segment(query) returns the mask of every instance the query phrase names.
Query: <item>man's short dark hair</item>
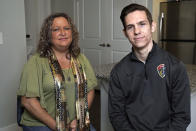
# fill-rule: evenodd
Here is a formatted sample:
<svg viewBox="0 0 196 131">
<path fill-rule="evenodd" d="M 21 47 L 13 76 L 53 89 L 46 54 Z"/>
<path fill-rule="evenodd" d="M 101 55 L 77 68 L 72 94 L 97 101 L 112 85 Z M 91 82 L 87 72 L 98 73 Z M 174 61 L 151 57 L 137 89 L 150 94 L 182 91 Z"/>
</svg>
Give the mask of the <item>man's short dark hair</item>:
<svg viewBox="0 0 196 131">
<path fill-rule="evenodd" d="M 152 16 L 150 12 L 145 6 L 134 3 L 131 4 L 127 5 L 129 6 L 124 7 L 121 13 L 120 18 L 124 27 L 124 30 L 126 28 L 125 17 L 130 13 L 136 11 L 144 11 L 146 14 L 148 20 L 151 26 L 153 19 L 152 21 Z"/>
</svg>

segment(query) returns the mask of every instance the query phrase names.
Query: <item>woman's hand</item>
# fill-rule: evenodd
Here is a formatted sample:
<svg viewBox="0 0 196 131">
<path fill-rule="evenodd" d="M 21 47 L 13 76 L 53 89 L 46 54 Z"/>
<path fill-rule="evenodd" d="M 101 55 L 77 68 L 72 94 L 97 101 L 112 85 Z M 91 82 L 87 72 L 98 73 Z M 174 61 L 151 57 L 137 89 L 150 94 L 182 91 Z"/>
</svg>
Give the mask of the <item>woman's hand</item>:
<svg viewBox="0 0 196 131">
<path fill-rule="evenodd" d="M 76 131 L 77 127 L 77 120 L 75 118 L 69 125 L 70 131 Z"/>
</svg>

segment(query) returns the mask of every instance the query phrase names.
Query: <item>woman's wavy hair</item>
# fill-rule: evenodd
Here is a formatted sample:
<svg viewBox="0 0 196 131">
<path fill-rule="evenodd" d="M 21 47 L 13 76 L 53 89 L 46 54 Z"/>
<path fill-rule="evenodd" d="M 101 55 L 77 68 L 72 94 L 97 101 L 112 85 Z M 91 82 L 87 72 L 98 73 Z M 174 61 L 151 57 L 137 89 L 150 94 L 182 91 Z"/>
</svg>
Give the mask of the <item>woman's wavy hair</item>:
<svg viewBox="0 0 196 131">
<path fill-rule="evenodd" d="M 79 54 L 80 53 L 80 49 L 78 43 L 79 38 L 79 34 L 76 27 L 73 23 L 71 18 L 65 13 L 56 13 L 52 14 L 45 19 L 41 28 L 40 35 L 40 37 L 37 48 L 37 52 L 39 53 L 41 57 L 49 57 L 49 53 L 51 49 L 52 41 L 51 43 L 52 31 L 52 25 L 55 18 L 59 17 L 63 17 L 67 20 L 71 27 L 72 33 L 72 41 L 69 47 L 69 51 L 70 55 L 76 58 Z"/>
</svg>

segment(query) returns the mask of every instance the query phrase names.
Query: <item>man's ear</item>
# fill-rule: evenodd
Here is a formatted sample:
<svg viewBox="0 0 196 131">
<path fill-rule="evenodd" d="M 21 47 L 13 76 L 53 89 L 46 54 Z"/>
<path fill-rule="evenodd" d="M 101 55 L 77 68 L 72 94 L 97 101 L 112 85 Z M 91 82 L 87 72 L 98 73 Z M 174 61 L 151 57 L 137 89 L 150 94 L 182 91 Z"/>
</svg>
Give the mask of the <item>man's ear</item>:
<svg viewBox="0 0 196 131">
<path fill-rule="evenodd" d="M 151 30 L 153 33 L 156 29 L 156 22 L 153 21 L 151 26 Z"/>
</svg>

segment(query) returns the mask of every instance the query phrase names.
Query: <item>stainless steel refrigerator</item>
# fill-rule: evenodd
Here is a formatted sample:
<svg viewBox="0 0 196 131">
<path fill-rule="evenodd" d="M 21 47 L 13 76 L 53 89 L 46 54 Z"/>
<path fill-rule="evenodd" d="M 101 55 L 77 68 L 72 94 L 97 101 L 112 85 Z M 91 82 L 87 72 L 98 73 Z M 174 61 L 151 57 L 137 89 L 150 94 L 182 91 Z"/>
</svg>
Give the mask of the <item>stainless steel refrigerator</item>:
<svg viewBox="0 0 196 131">
<path fill-rule="evenodd" d="M 183 61 L 186 64 L 196 64 L 196 1 L 186 0 L 188 1 L 183 1 L 161 2 L 160 5 L 160 14 L 159 33 L 159 44 L 166 50 Z"/>
</svg>

